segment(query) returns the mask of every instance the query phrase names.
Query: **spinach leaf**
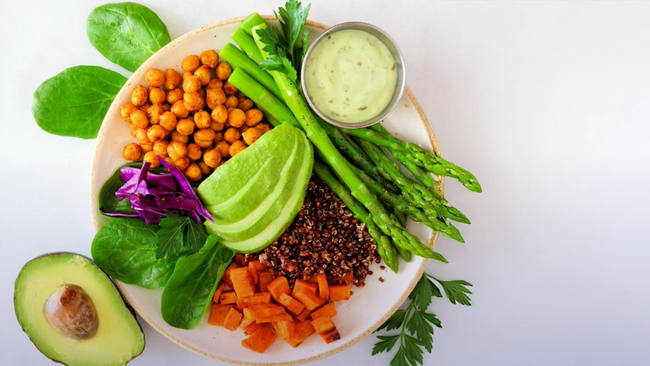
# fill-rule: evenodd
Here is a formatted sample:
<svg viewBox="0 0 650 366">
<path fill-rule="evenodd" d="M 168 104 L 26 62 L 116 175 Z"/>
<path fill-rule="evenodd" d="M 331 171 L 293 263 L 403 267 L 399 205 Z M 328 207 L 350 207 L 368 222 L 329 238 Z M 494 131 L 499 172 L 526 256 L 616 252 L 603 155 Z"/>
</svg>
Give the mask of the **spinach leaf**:
<svg viewBox="0 0 650 366">
<path fill-rule="evenodd" d="M 108 4 L 97 7 L 92 11 L 87 20 L 87 35 L 92 45 L 106 58 L 130 71 L 134 71 L 147 59 L 171 40 L 167 28 L 160 18 L 147 7 L 135 3 L 127 2 L 126 3 Z"/>
<path fill-rule="evenodd" d="M 204 225 L 202 223 L 198 223 L 188 216 L 168 215 L 159 222 L 160 230 L 156 233 L 157 243 L 156 258 L 170 257 L 177 258 L 185 253 L 193 254 L 199 251 L 206 241 L 208 235 Z"/>
<path fill-rule="evenodd" d="M 150 289 L 164 287 L 174 270 L 175 260 L 170 258 L 156 259 L 155 253 L 156 249 L 156 235 L 157 225 L 150 225 L 139 219 L 123 218 L 115 218 L 99 230 L 92 243 L 91 252 L 94 261 L 107 273 L 116 280 Z"/>
<path fill-rule="evenodd" d="M 91 139 L 96 137 L 104 117 L 115 97 L 127 80 L 125 77 L 113 71 L 98 66 L 77 66 L 67 69 L 42 83 L 34 93 L 32 112 L 37 124 L 45 131 L 56 135 L 77 137 L 87 139 Z"/>
<path fill-rule="evenodd" d="M 109 177 L 100 190 L 98 197 L 99 211 L 113 213 L 133 213 L 135 212 L 131 207 L 130 200 L 128 199 L 118 200 L 115 194 L 125 183 L 120 178 L 120 172 L 122 168 L 126 166 L 140 168 L 142 164 L 140 161 L 135 163 L 128 163 L 118 168 L 110 178 Z"/>
<path fill-rule="evenodd" d="M 179 259 L 172 275 L 162 292 L 161 309 L 163 319 L 172 326 L 183 329 L 192 329 L 198 325 L 209 306 L 218 283 L 234 255 L 233 251 L 218 243 L 219 239 L 216 235 L 210 235 L 205 244 L 198 253 Z"/>
</svg>

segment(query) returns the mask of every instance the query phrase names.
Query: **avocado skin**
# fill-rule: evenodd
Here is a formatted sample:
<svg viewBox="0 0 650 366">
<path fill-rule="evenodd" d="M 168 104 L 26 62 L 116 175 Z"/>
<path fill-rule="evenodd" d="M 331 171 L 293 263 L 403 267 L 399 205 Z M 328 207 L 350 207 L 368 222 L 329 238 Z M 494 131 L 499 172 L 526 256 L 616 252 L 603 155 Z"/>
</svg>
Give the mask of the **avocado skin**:
<svg viewBox="0 0 650 366">
<path fill-rule="evenodd" d="M 142 337 L 142 346 L 137 353 L 133 354 L 131 358 L 123 363 L 117 363 L 120 365 L 125 365 L 132 360 L 139 356 L 144 351 L 145 345 L 145 335 L 140 324 L 137 320 L 135 310 L 125 301 L 116 285 L 108 275 L 88 257 L 77 253 L 69 252 L 53 252 L 46 253 L 34 258 L 26 263 L 21 269 L 18 276 L 15 281 L 14 288 L 14 308 L 17 319 L 23 331 L 39 351 L 46 357 L 54 362 L 66 365 L 70 365 L 61 360 L 52 357 L 42 350 L 34 339 L 34 337 L 30 332 L 25 321 L 22 320 L 23 315 L 20 314 L 20 306 L 18 298 L 18 286 L 25 269 L 45 258 L 52 258 L 69 256 L 72 257 L 77 257 L 88 262 L 98 273 L 106 278 L 109 286 L 105 291 L 109 292 L 113 291 L 119 300 L 118 306 L 121 306 L 126 309 L 134 324 L 137 325 L 137 331 Z"/>
</svg>

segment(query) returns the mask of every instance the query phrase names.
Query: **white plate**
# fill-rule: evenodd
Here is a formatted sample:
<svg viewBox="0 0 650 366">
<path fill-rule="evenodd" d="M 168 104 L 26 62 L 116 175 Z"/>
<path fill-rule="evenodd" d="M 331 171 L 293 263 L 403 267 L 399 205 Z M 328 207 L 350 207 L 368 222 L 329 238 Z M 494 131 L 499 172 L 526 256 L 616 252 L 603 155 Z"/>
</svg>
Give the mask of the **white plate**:
<svg viewBox="0 0 650 366">
<path fill-rule="evenodd" d="M 378 328 L 404 301 L 423 271 L 426 263 L 415 255 L 410 263 L 400 262 L 399 275 L 387 270 L 381 270 L 376 263 L 371 268 L 374 274 L 366 278 L 365 288 L 355 288 L 351 300 L 337 304 L 338 315 L 334 320 L 342 338 L 327 345 L 315 334 L 294 350 L 284 341 L 277 341 L 263 354 L 257 354 L 241 346 L 241 342 L 245 337 L 241 328 L 234 332 L 207 324 L 207 313 L 198 327 L 190 331 L 177 329 L 167 325 L 161 317 L 160 304 L 162 289 L 150 290 L 117 282 L 124 297 L 143 319 L 163 335 L 187 349 L 215 360 L 237 364 L 280 364 L 287 365 L 303 363 L 326 357 L 351 346 Z M 92 209 L 96 231 L 108 221 L 99 214 L 97 203 L 98 193 L 103 184 L 124 161 L 121 154 L 124 146 L 135 140 L 130 136 L 128 125 L 120 118 L 119 107 L 130 102 L 131 91 L 136 84 L 146 85 L 144 73 L 151 68 L 181 70 L 180 63 L 187 55 L 196 54 L 208 49 L 220 50 L 229 40 L 243 18 L 236 18 L 215 23 L 195 30 L 173 41 L 155 54 L 132 75 L 115 99 L 105 118 L 97 140 L 91 184 Z M 440 153 L 433 130 L 408 86 L 404 96 L 394 111 L 385 122 L 386 127 L 401 138 L 431 148 Z M 408 229 L 432 247 L 435 243 L 438 234 L 421 224 L 409 222 Z M 308 22 L 312 41 L 326 26 L 312 22 Z M 385 282 L 378 281 L 381 276 Z"/>
</svg>

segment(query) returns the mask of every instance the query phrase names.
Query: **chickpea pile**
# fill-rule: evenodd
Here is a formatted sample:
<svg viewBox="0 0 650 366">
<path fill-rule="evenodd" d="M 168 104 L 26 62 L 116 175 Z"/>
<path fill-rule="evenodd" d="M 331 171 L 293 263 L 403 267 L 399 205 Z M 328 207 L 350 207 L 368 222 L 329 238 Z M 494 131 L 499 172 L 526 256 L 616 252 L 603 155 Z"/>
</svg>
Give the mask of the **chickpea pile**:
<svg viewBox="0 0 650 366">
<path fill-rule="evenodd" d="M 182 62 L 183 75 L 172 69 L 163 70 L 149 69 L 145 77 L 150 88 L 138 84 L 132 91 L 131 102 L 121 106 L 121 117 L 129 124 L 132 135 L 139 143 L 130 143 L 123 148 L 123 156 L 125 160 L 150 162 L 153 169 L 161 164 L 156 156 L 161 156 L 184 172 L 188 179 L 198 181 L 253 143 L 262 135 L 271 129 L 271 125 L 263 120 L 263 113 L 245 96 L 238 97 L 238 90 L 227 81 L 232 71 L 228 63 L 220 62 L 216 50 L 206 50 L 199 55 L 188 55 Z"/>
</svg>

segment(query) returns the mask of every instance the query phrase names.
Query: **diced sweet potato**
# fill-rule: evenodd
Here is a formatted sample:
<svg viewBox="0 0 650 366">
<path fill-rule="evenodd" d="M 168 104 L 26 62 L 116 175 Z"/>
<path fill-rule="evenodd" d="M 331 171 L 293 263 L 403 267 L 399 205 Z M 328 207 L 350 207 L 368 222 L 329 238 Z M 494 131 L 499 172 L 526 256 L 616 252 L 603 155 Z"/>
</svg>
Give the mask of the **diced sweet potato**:
<svg viewBox="0 0 650 366">
<path fill-rule="evenodd" d="M 244 308 L 243 311 L 243 317 L 240 323 L 240 327 L 245 330 L 246 329 L 252 324 L 257 324 L 253 313 L 250 308 Z"/>
<path fill-rule="evenodd" d="M 242 253 L 236 253 L 233 259 L 233 262 L 238 264 L 240 268 L 246 266 L 246 259 L 244 254 Z"/>
<path fill-rule="evenodd" d="M 223 326 L 226 316 L 229 310 L 234 308 L 230 305 L 216 304 L 212 304 L 211 307 L 208 322 L 209 325 Z"/>
<path fill-rule="evenodd" d="M 306 321 L 309 317 L 312 311 L 306 308 L 300 313 L 300 314 L 296 316 L 296 319 L 301 322 L 302 322 Z"/>
<path fill-rule="evenodd" d="M 253 321 L 252 323 L 247 326 L 248 327 L 243 328 L 244 332 L 246 335 L 250 335 L 255 332 L 255 331 L 261 327 L 266 326 L 262 324 L 259 324 Z"/>
<path fill-rule="evenodd" d="M 322 299 L 329 299 L 329 285 L 327 281 L 327 278 L 325 274 L 320 274 L 316 276 L 316 280 L 318 285 L 318 297 Z"/>
<path fill-rule="evenodd" d="M 265 292 L 269 291 L 267 288 L 268 284 L 273 281 L 274 277 L 275 277 L 273 273 L 271 272 L 262 272 L 258 274 L 258 283 L 259 291 L 261 292 Z"/>
<path fill-rule="evenodd" d="M 335 306 L 333 302 L 329 302 L 316 310 L 315 310 L 311 313 L 311 317 L 312 319 L 316 319 L 325 316 L 331 319 L 335 317 L 337 315 L 337 311 Z"/>
<path fill-rule="evenodd" d="M 217 288 L 214 294 L 213 298 L 213 302 L 215 303 L 219 303 L 220 299 L 220 296 L 222 292 L 225 287 L 225 283 L 223 282 L 221 282 L 219 286 Z"/>
<path fill-rule="evenodd" d="M 335 302 L 336 301 L 350 300 L 350 285 L 334 285 L 329 287 L 330 296 L 330 300 Z"/>
<path fill-rule="evenodd" d="M 273 343 L 277 337 L 275 333 L 267 326 L 262 326 L 254 332 L 246 339 L 242 341 L 242 345 L 247 348 L 255 352 L 260 353 L 264 353 Z"/>
<path fill-rule="evenodd" d="M 235 304 L 237 301 L 237 296 L 235 292 L 233 291 L 224 291 L 226 292 L 222 292 L 220 298 L 219 302 L 222 304 Z"/>
<path fill-rule="evenodd" d="M 293 297 L 297 300 L 301 302 L 308 310 L 313 310 L 320 306 L 323 301 L 319 298 L 318 298 L 314 291 L 308 288 L 304 287 L 297 291 L 293 290 Z"/>
<path fill-rule="evenodd" d="M 252 261 L 248 262 L 248 264 L 247 268 L 252 281 L 254 284 L 258 284 L 258 274 L 266 269 L 266 266 L 256 259 L 255 261 Z"/>
<path fill-rule="evenodd" d="M 231 308 L 226 315 L 226 316 L 223 323 L 223 327 L 227 329 L 232 331 L 236 330 L 239 325 L 241 321 L 243 316 L 240 312 L 233 308 Z"/>
<path fill-rule="evenodd" d="M 294 335 L 286 340 L 294 349 L 315 332 L 314 328 L 311 321 L 302 321 L 295 325 Z"/>
<path fill-rule="evenodd" d="M 237 308 L 241 310 L 247 307 L 262 304 L 267 304 L 271 303 L 271 294 L 268 292 L 260 292 L 262 293 L 257 293 L 251 296 L 243 298 L 237 300 Z"/>
<path fill-rule="evenodd" d="M 316 333 L 327 343 L 330 343 L 341 338 L 336 327 L 329 317 L 324 316 L 311 321 Z"/>
<path fill-rule="evenodd" d="M 251 281 L 248 271 L 247 267 L 242 267 L 234 269 L 230 272 L 230 277 L 233 284 L 233 288 L 238 298 L 242 298 L 251 296 L 255 294 L 255 289 Z"/>
<path fill-rule="evenodd" d="M 290 294 L 291 292 L 288 281 L 284 276 L 279 276 L 267 285 L 267 288 L 270 293 L 275 301 L 279 301 L 279 298 L 282 293 Z"/>
<path fill-rule="evenodd" d="M 304 280 L 299 279 L 295 282 L 292 294 L 293 297 L 298 292 L 306 291 L 309 292 L 316 294 L 316 290 L 318 289 L 318 284 L 314 283 Z"/>
<path fill-rule="evenodd" d="M 293 319 L 290 320 L 277 322 L 275 326 L 276 332 L 279 338 L 284 340 L 289 339 L 289 338 L 294 336 L 295 330 L 295 324 L 293 320 Z"/>
<path fill-rule="evenodd" d="M 275 322 L 289 319 L 286 317 L 291 317 L 285 310 L 282 306 L 277 305 L 273 304 L 264 304 L 260 305 L 256 305 L 244 309 L 249 309 L 249 310 L 257 323 L 266 323 Z"/>
<path fill-rule="evenodd" d="M 264 315 L 257 317 L 256 318 L 256 322 L 259 323 L 269 323 L 285 321 L 293 321 L 293 317 L 289 314 L 285 312 L 284 313 L 268 315 Z"/>
<path fill-rule="evenodd" d="M 233 288 L 233 284 L 231 280 L 230 273 L 233 269 L 239 268 L 242 266 L 235 262 L 232 262 L 228 268 L 226 270 L 223 275 L 222 279 L 226 285 L 232 289 Z"/>
<path fill-rule="evenodd" d="M 297 316 L 305 309 L 304 305 L 286 293 L 282 293 L 279 298 L 278 302 L 283 306 L 291 313 L 296 316 Z"/>
</svg>

